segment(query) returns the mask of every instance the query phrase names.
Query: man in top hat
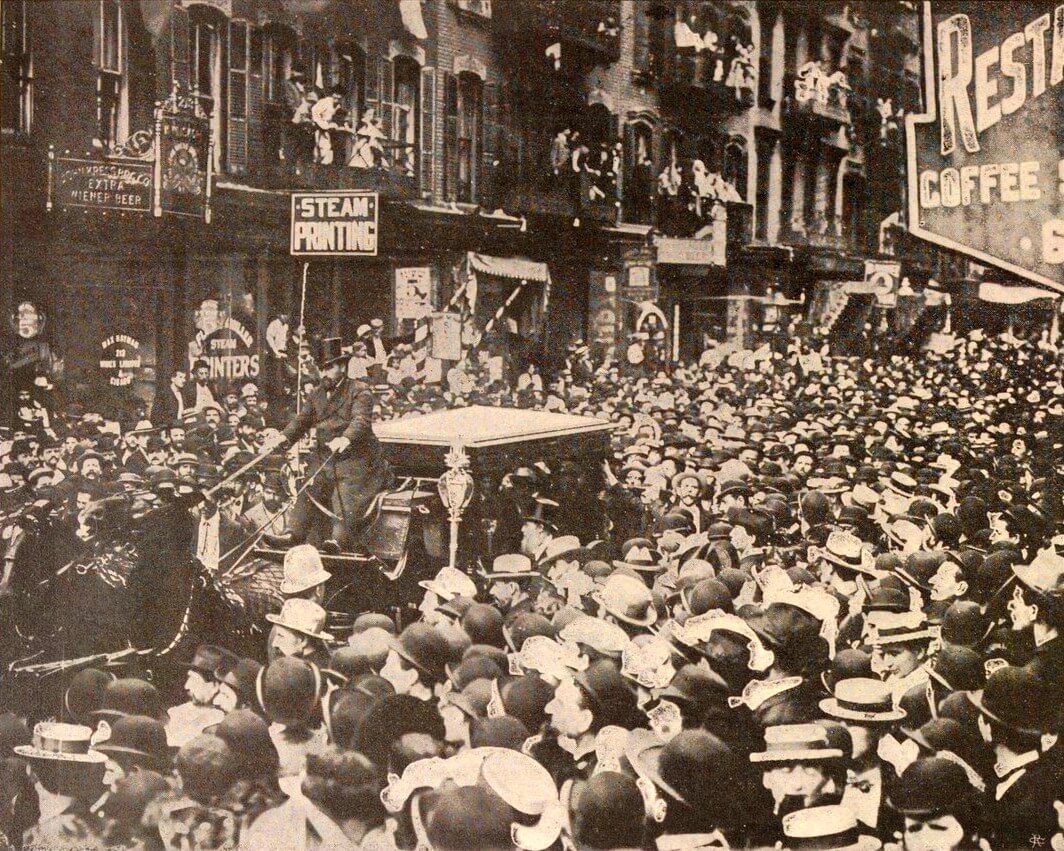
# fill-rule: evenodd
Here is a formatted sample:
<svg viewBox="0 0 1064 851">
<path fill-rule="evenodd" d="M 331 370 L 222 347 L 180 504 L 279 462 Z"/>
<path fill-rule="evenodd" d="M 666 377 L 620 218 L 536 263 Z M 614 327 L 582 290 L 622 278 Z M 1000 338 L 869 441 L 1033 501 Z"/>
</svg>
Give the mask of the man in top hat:
<svg viewBox="0 0 1064 851">
<path fill-rule="evenodd" d="M 339 337 L 323 340 L 320 362 L 321 381 L 300 412 L 291 421 L 279 438 L 272 439 L 267 448 L 293 443 L 313 427 L 316 435 L 316 452 L 311 464 L 311 473 L 318 472 L 313 484 L 301 493 L 296 502 L 289 535 L 271 542 L 286 545 L 304 541 L 311 527 L 315 501 L 329 508 L 332 515 L 330 549 L 353 547 L 367 522 L 366 515 L 374 500 L 391 480 L 391 472 L 372 428 L 375 401 L 371 387 L 362 381 L 348 378 L 346 372 L 346 356 L 341 352 Z"/>
<path fill-rule="evenodd" d="M 559 506 L 557 502 L 537 494 L 534 497 L 529 511 L 522 519 L 522 530 L 521 551 L 535 562 L 543 558 L 548 546 L 557 533 L 556 516 Z"/>
<path fill-rule="evenodd" d="M 170 747 L 179 748 L 210 726 L 219 722 L 225 714 L 212 704 L 219 688 L 214 674 L 223 661 L 223 650 L 212 645 L 200 645 L 196 650 L 192 660 L 186 665 L 187 673 L 184 687 L 189 700 L 169 710 L 169 719 L 166 725 L 166 737 Z"/>
</svg>

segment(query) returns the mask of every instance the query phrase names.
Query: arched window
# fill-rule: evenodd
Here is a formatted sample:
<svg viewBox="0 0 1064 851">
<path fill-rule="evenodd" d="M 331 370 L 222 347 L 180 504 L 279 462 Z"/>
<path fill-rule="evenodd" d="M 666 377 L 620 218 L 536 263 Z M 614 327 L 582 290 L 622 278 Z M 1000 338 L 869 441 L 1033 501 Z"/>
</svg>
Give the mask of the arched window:
<svg viewBox="0 0 1064 851">
<path fill-rule="evenodd" d="M 747 194 L 748 166 L 748 153 L 746 141 L 743 137 L 731 137 L 726 144 L 724 153 L 723 176 L 725 180 L 731 184 L 745 202 Z"/>
</svg>

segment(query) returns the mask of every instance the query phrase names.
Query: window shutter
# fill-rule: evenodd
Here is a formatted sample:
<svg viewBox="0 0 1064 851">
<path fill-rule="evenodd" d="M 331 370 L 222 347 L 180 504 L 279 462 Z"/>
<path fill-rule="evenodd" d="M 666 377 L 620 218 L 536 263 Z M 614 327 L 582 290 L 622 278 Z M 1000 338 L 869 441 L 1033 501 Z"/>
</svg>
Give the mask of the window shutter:
<svg viewBox="0 0 1064 851">
<path fill-rule="evenodd" d="M 243 173 L 247 172 L 248 130 L 248 78 L 249 62 L 248 58 L 249 38 L 248 25 L 246 21 L 234 20 L 229 23 L 229 44 L 228 49 L 229 69 L 228 92 L 228 136 L 226 148 L 228 170 L 233 173 Z"/>
<path fill-rule="evenodd" d="M 500 137 L 499 122 L 499 89 L 496 83 L 485 83 L 483 87 L 482 104 L 482 118 L 479 137 L 482 150 L 482 163 L 479 175 L 479 194 L 482 205 L 489 209 L 495 209 L 495 177 L 499 152 Z"/>
<path fill-rule="evenodd" d="M 264 91 L 264 67 L 265 55 L 264 44 L 265 40 L 261 29 L 254 28 L 249 30 L 248 91 L 247 113 L 248 127 L 248 139 L 247 148 L 249 170 L 258 167 L 265 161 L 263 129 L 265 102 Z"/>
<path fill-rule="evenodd" d="M 382 129 L 387 138 L 392 138 L 392 129 L 395 125 L 394 115 L 393 68 L 392 62 L 385 57 L 378 57 L 378 66 L 381 107 Z M 394 161 L 394 155 L 388 161 Z"/>
<path fill-rule="evenodd" d="M 458 101 L 457 78 L 452 74 L 444 72 L 445 113 L 444 126 L 444 201 L 457 201 L 458 167 Z"/>
<path fill-rule="evenodd" d="M 419 146 L 420 150 L 420 191 L 422 196 L 433 197 L 434 191 L 435 140 L 436 91 L 435 87 L 436 73 L 434 68 L 421 68 L 420 83 L 420 107 L 421 117 Z"/>
<path fill-rule="evenodd" d="M 644 3 L 634 3 L 632 24 L 633 28 L 633 68 L 637 71 L 650 71 L 650 38 L 649 23 Z"/>
<path fill-rule="evenodd" d="M 172 79 L 181 89 L 186 91 L 190 90 L 190 32 L 189 15 L 186 9 L 174 5 L 171 9 L 171 71 Z"/>
<path fill-rule="evenodd" d="M 366 108 L 373 108 L 379 115 L 380 111 L 380 101 L 381 99 L 379 77 L 379 71 L 377 63 L 377 58 L 368 52 L 365 57 L 365 88 Z"/>
</svg>

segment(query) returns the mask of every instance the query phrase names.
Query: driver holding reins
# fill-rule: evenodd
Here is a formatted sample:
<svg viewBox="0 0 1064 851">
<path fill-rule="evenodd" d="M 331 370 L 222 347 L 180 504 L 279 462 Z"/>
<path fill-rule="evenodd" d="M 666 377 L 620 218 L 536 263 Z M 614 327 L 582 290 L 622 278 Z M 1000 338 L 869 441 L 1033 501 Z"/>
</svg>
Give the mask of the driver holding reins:
<svg viewBox="0 0 1064 851">
<path fill-rule="evenodd" d="M 300 492 L 290 519 L 290 529 L 282 536 L 263 536 L 271 545 L 285 547 L 304 542 L 312 525 L 315 509 L 332 518 L 331 537 L 321 543 L 322 552 L 351 551 L 368 523 L 366 515 L 376 496 L 391 483 L 392 473 L 372 428 L 375 399 L 369 383 L 347 377 L 347 355 L 342 353 L 339 337 L 322 339 L 319 363 L 321 374 L 319 384 L 281 434 L 268 441 L 265 448 L 269 450 L 292 444 L 313 428 L 315 435 L 315 449 L 309 460 L 308 475 L 314 477 L 313 482 Z"/>
</svg>

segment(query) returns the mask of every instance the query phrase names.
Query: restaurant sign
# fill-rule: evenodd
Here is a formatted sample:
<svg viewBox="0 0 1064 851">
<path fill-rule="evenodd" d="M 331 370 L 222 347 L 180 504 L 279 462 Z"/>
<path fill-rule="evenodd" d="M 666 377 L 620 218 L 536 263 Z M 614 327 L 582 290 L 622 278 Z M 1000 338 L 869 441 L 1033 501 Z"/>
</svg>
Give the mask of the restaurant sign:
<svg viewBox="0 0 1064 851">
<path fill-rule="evenodd" d="M 378 230 L 379 200 L 378 193 L 352 190 L 338 190 L 326 192 L 292 193 L 291 207 L 290 253 L 295 256 L 376 256 L 378 248 Z"/>
<path fill-rule="evenodd" d="M 908 227 L 914 235 L 1064 292 L 1064 161 L 1059 143 L 1064 86 L 1064 6 L 1048 0 L 1019 3 L 973 3 L 963 0 L 923 3 L 923 60 L 927 113 L 909 116 L 906 123 L 909 191 Z"/>
<path fill-rule="evenodd" d="M 152 163 L 104 161 L 55 156 L 51 177 L 52 187 L 47 207 L 76 208 L 138 212 L 151 211 L 153 191 Z"/>
</svg>

